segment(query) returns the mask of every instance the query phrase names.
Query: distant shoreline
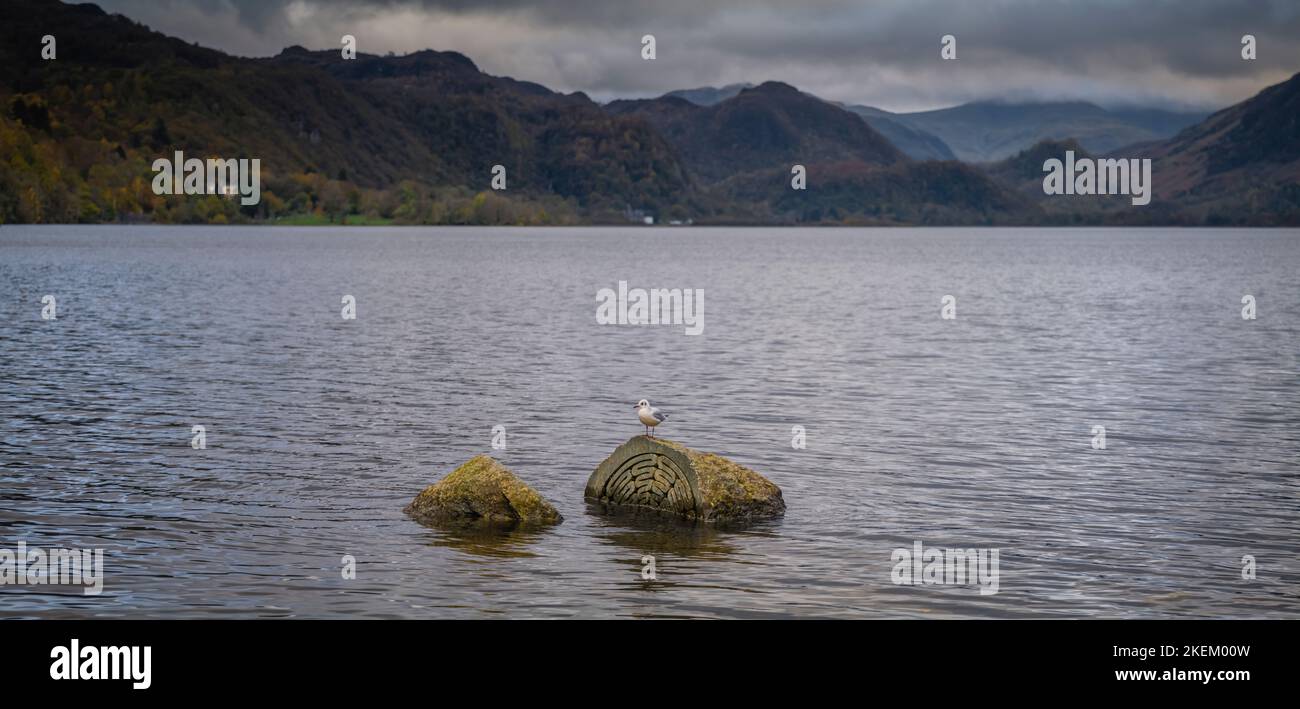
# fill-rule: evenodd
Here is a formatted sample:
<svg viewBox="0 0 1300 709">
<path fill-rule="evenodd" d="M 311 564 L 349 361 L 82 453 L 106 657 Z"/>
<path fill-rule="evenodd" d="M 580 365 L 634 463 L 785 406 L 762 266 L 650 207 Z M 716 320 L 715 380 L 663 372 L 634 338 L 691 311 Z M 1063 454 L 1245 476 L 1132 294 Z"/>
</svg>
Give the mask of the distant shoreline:
<svg viewBox="0 0 1300 709">
<path fill-rule="evenodd" d="M 700 229 L 762 229 L 893 230 L 942 229 L 959 230 L 1009 230 L 1048 229 L 1056 231 L 1079 230 L 1187 230 L 1208 231 L 1212 230 L 1235 231 L 1243 230 L 1300 231 L 1300 225 L 1262 225 L 1254 226 L 1194 224 L 1190 225 L 1162 224 L 1129 225 L 1117 224 L 1073 225 L 1050 225 L 1016 224 L 1012 225 L 908 224 L 875 225 L 815 224 L 700 224 L 673 226 L 632 224 L 508 225 L 418 224 L 292 224 L 265 222 L 222 224 L 203 223 L 186 224 L 111 222 L 82 224 L 74 223 L 43 223 L 0 223 L 0 229 L 18 227 L 56 228 L 63 227 L 196 228 L 230 228 L 245 229 L 274 227 L 278 229 L 459 229 L 486 230 L 630 229 L 664 231 Z"/>
</svg>

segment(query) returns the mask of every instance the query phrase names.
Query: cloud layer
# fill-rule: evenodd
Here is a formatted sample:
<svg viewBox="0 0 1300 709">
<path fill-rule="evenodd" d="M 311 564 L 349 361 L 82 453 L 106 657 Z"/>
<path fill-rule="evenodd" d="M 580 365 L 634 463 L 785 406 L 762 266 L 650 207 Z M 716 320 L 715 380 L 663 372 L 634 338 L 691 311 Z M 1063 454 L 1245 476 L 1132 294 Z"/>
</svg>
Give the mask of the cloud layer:
<svg viewBox="0 0 1300 709">
<path fill-rule="evenodd" d="M 534 81 L 561 91 L 585 91 L 595 99 L 658 95 L 674 89 L 776 79 L 829 99 L 904 111 L 940 107 L 981 99 L 1037 100 L 1080 99 L 1101 103 L 1218 108 L 1245 98 L 1300 71 L 1300 4 L 1290 0 L 1098 0 L 1071 2 L 1056 0 L 679 0 L 608 0 L 604 2 L 479 0 L 100 0 L 101 6 L 172 35 L 237 54 L 263 57 L 295 43 L 312 48 L 336 48 L 343 33 L 355 35 L 362 53 L 408 52 L 428 48 L 461 51 L 490 73 Z M 947 33 L 957 37 L 958 60 L 940 60 L 940 38 Z M 1243 33 L 1257 36 L 1258 60 L 1242 61 L 1240 40 Z M 657 36 L 657 59 L 645 62 L 640 56 L 640 38 L 647 33 Z"/>
</svg>

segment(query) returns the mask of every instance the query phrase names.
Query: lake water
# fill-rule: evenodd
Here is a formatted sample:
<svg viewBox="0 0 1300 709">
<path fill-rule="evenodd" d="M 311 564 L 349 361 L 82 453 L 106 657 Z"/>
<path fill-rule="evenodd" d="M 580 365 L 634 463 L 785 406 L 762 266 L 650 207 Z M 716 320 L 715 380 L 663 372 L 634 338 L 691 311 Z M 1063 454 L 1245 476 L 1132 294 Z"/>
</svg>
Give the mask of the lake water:
<svg viewBox="0 0 1300 709">
<path fill-rule="evenodd" d="M 66 588 L 0 586 L 0 616 L 7 617 L 1184 617 L 1296 617 L 1300 615 L 1300 238 L 1298 230 L 688 229 L 2 227 L 0 238 L 0 547 L 103 547 L 105 588 L 97 598 Z M 582 501 L 586 477 L 621 442 L 641 432 L 631 405 L 643 397 L 670 414 L 659 434 L 755 468 L 784 489 L 785 518 L 733 531 L 603 516 Z M 542 531 L 466 535 L 421 527 L 401 512 L 417 492 L 478 452 L 495 455 L 561 509 L 564 524 Z M 596 293 L 623 280 L 632 287 L 704 289 L 704 333 L 687 337 L 683 327 L 597 325 Z M 928 546 L 999 550 L 999 592 L 985 596 L 971 585 L 895 585 L 891 553 L 919 541 Z M 191 449 L 191 425 L 205 425 L 207 450 Z M 42 320 L 42 296 L 56 296 L 57 320 Z M 656 581 L 640 578 L 645 554 L 656 556 Z M 343 295 L 356 296 L 357 319 L 341 318 Z M 1258 319 L 1243 320 L 1241 298 L 1256 297 Z M 956 319 L 940 318 L 942 296 L 956 297 Z M 490 448 L 495 425 L 506 427 L 506 450 Z M 791 447 L 793 426 L 806 428 L 806 449 Z M 356 557 L 356 579 L 341 576 L 343 556 Z M 1256 558 L 1256 579 L 1241 578 L 1245 555 Z M 1106 449 L 1093 449 L 1093 426 L 1105 426 Z"/>
</svg>

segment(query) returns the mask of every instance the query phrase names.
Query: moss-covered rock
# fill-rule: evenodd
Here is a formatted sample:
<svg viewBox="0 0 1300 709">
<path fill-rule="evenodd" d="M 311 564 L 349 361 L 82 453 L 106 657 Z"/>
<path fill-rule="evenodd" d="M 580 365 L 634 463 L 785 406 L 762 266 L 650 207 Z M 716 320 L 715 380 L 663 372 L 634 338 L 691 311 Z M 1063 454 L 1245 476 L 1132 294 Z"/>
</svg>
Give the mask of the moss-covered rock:
<svg viewBox="0 0 1300 709">
<path fill-rule="evenodd" d="M 482 525 L 512 527 L 518 525 L 536 526 L 560 523 L 563 518 L 555 507 L 496 460 L 486 455 L 479 455 L 464 463 L 441 480 L 425 489 L 405 508 L 405 512 L 419 522 L 432 525 Z"/>
<path fill-rule="evenodd" d="M 786 510 L 780 489 L 760 474 L 719 455 L 701 452 L 665 439 L 636 436 L 617 448 L 590 476 L 584 493 L 588 500 L 604 503 L 650 509 L 702 521 L 724 523 L 744 523 L 780 515 Z"/>
</svg>

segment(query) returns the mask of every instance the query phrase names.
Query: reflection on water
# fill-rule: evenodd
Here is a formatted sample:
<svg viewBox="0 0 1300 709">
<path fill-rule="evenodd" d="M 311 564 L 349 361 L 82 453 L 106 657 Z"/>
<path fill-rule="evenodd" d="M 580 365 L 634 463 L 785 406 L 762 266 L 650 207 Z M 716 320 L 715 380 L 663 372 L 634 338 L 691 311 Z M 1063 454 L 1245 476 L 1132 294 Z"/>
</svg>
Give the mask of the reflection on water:
<svg viewBox="0 0 1300 709">
<path fill-rule="evenodd" d="M 516 526 L 512 528 L 466 525 L 464 526 L 432 528 L 427 536 L 428 544 L 432 546 L 449 548 L 471 555 L 496 558 L 518 558 L 536 556 L 529 548 L 545 531 Z"/>
<path fill-rule="evenodd" d="M 0 227 L 0 549 L 29 546 L 105 549 L 105 592 L 97 598 L 0 587 L 0 615 L 7 617 L 1139 617 L 1296 617 L 1299 595 L 1300 237 L 1295 230 L 691 229 L 351 229 L 347 228 Z M 641 430 L 630 407 L 643 397 L 670 414 L 661 435 L 756 469 L 784 489 L 785 517 L 751 528 L 727 530 L 590 510 L 582 495 L 587 476 L 614 448 Z M 488 532 L 429 530 L 401 512 L 418 492 L 476 454 L 490 452 L 559 508 L 565 522 L 549 529 Z M 685 337 L 680 327 L 601 326 L 594 319 L 597 292 L 623 280 L 631 286 L 706 290 L 704 333 Z M 983 597 L 972 587 L 893 585 L 891 552 L 915 544 L 1000 549 L 1000 592 Z M 57 295 L 58 320 L 39 318 L 45 294 Z M 1242 295 L 1257 297 L 1257 320 L 1240 318 Z M 956 320 L 939 318 L 941 297 L 956 297 Z M 191 449 L 191 426 L 206 426 L 206 450 Z M 657 580 L 641 579 L 642 556 L 656 556 Z M 340 318 L 342 296 L 356 297 L 357 320 Z M 490 450 L 495 426 L 508 430 L 508 449 Z M 1257 579 L 1241 578 L 1243 555 L 1258 559 Z M 1107 450 L 1091 448 L 1093 426 L 1106 426 Z M 793 426 L 807 430 L 807 449 L 791 448 Z M 356 559 L 355 579 L 340 573 L 344 558 Z"/>
<path fill-rule="evenodd" d="M 616 545 L 629 552 L 629 559 L 638 553 L 660 556 L 670 556 L 704 559 L 724 559 L 735 553 L 738 549 L 727 542 L 728 533 L 710 524 L 669 517 L 655 511 L 616 506 L 588 501 L 587 506 L 588 513 L 598 517 L 595 538 L 604 543 Z M 770 526 L 773 522 L 765 522 L 758 528 Z"/>
<path fill-rule="evenodd" d="M 729 532 L 714 525 L 671 517 L 652 511 L 588 501 L 586 512 L 594 517 L 594 539 L 605 543 L 617 545 L 628 551 L 627 558 L 632 559 L 637 554 L 701 558 L 725 558 L 736 550 L 726 540 Z M 471 524 L 428 525 L 427 543 L 431 546 L 453 549 L 472 555 L 503 558 L 537 556 L 528 549 L 549 531 L 547 527 Z M 764 522 L 732 529 L 744 529 L 754 532 L 773 527 L 777 522 Z"/>
</svg>

